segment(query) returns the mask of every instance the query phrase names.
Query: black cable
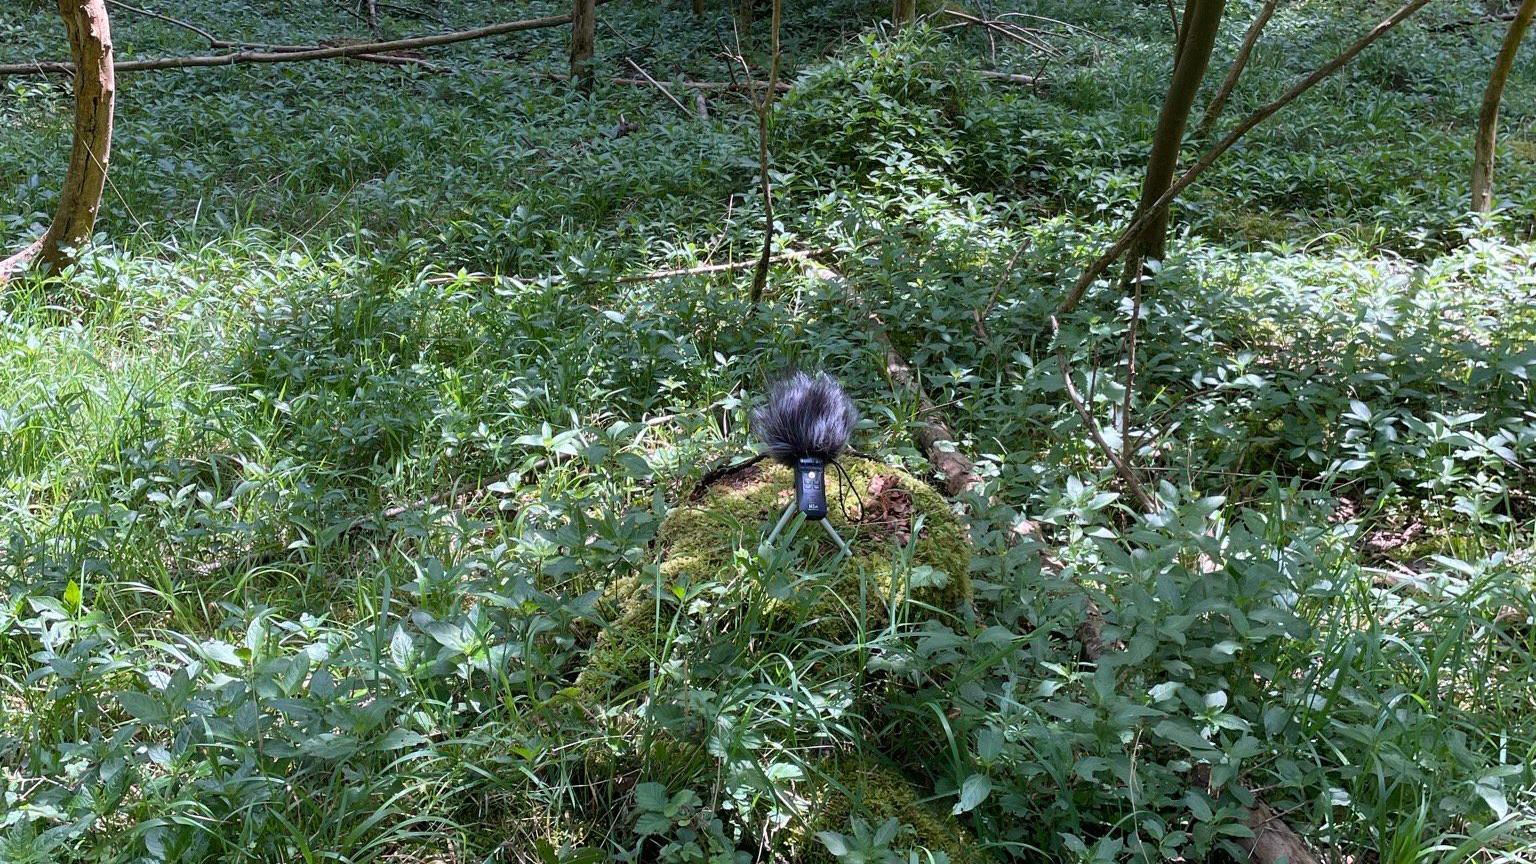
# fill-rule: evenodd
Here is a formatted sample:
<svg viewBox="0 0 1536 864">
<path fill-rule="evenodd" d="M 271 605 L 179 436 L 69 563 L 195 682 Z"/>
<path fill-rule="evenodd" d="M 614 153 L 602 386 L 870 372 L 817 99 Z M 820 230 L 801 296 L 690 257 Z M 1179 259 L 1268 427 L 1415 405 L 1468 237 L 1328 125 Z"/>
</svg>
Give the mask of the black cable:
<svg viewBox="0 0 1536 864">
<path fill-rule="evenodd" d="M 857 490 L 857 485 L 852 480 L 845 467 L 837 460 L 832 460 L 830 464 L 839 471 L 839 496 L 840 504 L 845 520 L 850 526 L 854 524 L 846 509 L 846 497 L 843 493 L 843 482 L 847 482 L 849 488 L 853 493 L 858 503 L 859 511 L 862 517 L 864 510 L 862 499 Z"/>
</svg>

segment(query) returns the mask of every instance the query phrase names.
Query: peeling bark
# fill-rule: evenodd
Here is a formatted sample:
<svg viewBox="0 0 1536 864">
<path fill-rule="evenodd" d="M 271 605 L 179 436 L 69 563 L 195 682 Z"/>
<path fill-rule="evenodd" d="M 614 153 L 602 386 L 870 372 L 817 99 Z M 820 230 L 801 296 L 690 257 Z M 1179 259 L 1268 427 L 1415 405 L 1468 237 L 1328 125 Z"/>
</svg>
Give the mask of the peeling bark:
<svg viewBox="0 0 1536 864">
<path fill-rule="evenodd" d="M 110 154 L 115 91 L 115 81 L 109 21 L 104 0 L 59 0 L 58 7 L 68 36 L 76 72 L 74 79 L 75 117 L 72 150 L 57 209 L 50 228 L 41 240 L 0 263 L 0 282 L 27 266 L 34 257 L 51 274 L 74 262 L 77 250 L 89 241 L 101 205 Z"/>
</svg>

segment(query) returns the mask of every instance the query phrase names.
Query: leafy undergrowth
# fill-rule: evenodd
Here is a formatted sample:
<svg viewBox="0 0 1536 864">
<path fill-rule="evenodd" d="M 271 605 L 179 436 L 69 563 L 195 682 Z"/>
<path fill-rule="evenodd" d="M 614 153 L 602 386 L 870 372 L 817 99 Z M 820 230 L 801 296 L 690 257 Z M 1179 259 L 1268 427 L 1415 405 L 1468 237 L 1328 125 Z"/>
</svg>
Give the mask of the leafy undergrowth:
<svg viewBox="0 0 1536 864">
<path fill-rule="evenodd" d="M 620 275 L 752 257 L 760 240 L 753 115 L 738 95 L 714 94 L 706 122 L 647 87 L 605 83 L 590 100 L 567 93 L 558 30 L 434 51 L 455 73 L 316 63 L 125 75 L 111 187 L 96 249 L 62 279 L 13 282 L 0 310 L 0 861 L 595 861 L 901 860 L 938 835 L 955 861 L 1235 858 L 1255 792 L 1335 861 L 1520 861 L 1536 852 L 1536 407 L 1534 64 L 1518 64 L 1507 97 L 1496 214 L 1465 216 L 1466 143 L 1499 27 L 1476 23 L 1484 3 L 1443 2 L 1247 139 L 1176 208 L 1180 231 L 1137 304 L 1098 285 L 1053 340 L 1046 313 L 1133 205 L 1172 39 L 1162 4 L 1036 0 L 1006 5 L 1055 31 L 1039 89 L 985 79 L 981 67 L 1036 74 L 1045 58 L 940 20 L 892 37 L 866 4 L 830 2 L 791 12 L 786 35 L 793 85 L 774 116 L 779 246 L 824 249 L 844 283 L 792 262 L 775 270 L 767 302 L 753 309 L 739 273 L 621 282 Z M 848 575 L 835 562 L 754 546 L 759 517 L 722 531 L 709 568 L 668 566 L 665 521 L 708 467 L 749 450 L 746 414 L 765 377 L 790 362 L 837 373 L 862 405 L 858 450 L 878 463 L 932 474 L 909 440 L 917 405 L 890 386 L 864 310 L 878 312 L 988 481 L 969 498 L 970 573 L 924 564 L 889 569 L 930 586 L 971 583 L 968 605 L 860 581 L 880 626 L 828 633 L 782 620 L 798 589 Z M 60 81 L 0 78 L 0 188 L 12 193 L 0 240 L 18 246 L 51 211 L 71 120 Z M 634 60 L 660 79 L 729 80 L 727 11 L 617 2 L 601 7 L 600 68 Z M 1223 126 L 1369 26 L 1354 4 L 1284 4 Z M 276 43 L 317 39 L 354 26 L 333 5 L 186 1 L 163 11 Z M 649 681 L 593 697 L 580 679 L 614 619 L 616 586 L 647 586 Z M 1059 347 L 1110 445 L 1126 449 L 1170 509 L 1138 516 L 1064 393 Z M 50 7 L 26 1 L 0 11 L 7 60 L 49 54 Z M 120 57 L 191 51 L 190 34 L 115 10 Z M 464 1 L 433 8 L 458 26 L 514 16 L 501 4 Z M 907 566 L 924 530 L 915 522 L 872 539 Z M 1232 3 L 1215 66 L 1231 56 L 1256 3 Z M 1078 629 L 1092 607 L 1106 653 L 1086 659 Z M 384 29 L 403 35 L 438 26 L 393 7 Z M 1136 378 L 1128 396 L 1123 344 L 1136 312 Z M 864 505 L 911 515 L 866 483 Z"/>
</svg>

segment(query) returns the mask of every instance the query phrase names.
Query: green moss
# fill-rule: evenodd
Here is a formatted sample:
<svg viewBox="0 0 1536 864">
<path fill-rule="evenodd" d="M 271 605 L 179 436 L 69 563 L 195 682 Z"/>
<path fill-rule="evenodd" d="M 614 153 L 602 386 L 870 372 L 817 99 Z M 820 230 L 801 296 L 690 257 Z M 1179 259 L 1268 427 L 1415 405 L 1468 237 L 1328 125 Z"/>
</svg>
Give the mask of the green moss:
<svg viewBox="0 0 1536 864">
<path fill-rule="evenodd" d="M 872 828 L 892 818 L 914 829 L 892 844 L 895 849 L 917 848 L 944 853 L 952 864 L 980 864 L 991 860 L 969 833 L 950 815 L 923 804 L 913 786 L 898 772 L 865 759 L 848 758 L 821 766 L 826 776 L 817 781 L 806 799 L 807 820 L 804 832 L 796 832 L 788 856 L 798 864 L 836 864 L 837 860 L 817 837 L 818 833 L 828 831 L 847 834 L 853 817 L 863 818 Z"/>
<path fill-rule="evenodd" d="M 886 626 L 890 609 L 908 601 L 921 607 L 920 617 L 964 616 L 970 612 L 969 545 L 966 529 L 939 493 L 905 472 L 868 460 L 851 458 L 844 461 L 850 484 L 828 478 L 829 519 L 852 548 L 851 556 L 830 569 L 820 590 L 807 602 L 768 601 L 766 611 L 769 626 L 800 629 L 806 636 L 841 643 Z M 723 581 L 742 564 L 742 552 L 754 553 L 793 495 L 791 471 L 777 464 L 761 463 L 697 493 L 671 513 L 657 535 L 663 558 L 658 573 L 662 587 Z M 592 698 L 604 700 L 644 681 L 647 664 L 662 651 L 662 636 L 654 631 L 657 611 L 654 586 L 643 578 L 633 578 L 611 587 L 608 600 L 616 615 L 599 638 L 577 686 Z M 860 502 L 874 510 L 871 481 L 884 474 L 910 495 L 912 524 L 921 518 L 921 529 L 907 549 L 899 548 L 891 530 L 861 522 Z M 835 550 L 820 528 L 806 524 L 795 539 L 793 548 L 830 560 Z"/>
<path fill-rule="evenodd" d="M 697 491 L 671 513 L 657 535 L 662 558 L 656 572 L 611 586 L 606 599 L 612 618 L 597 640 L 573 698 L 585 710 L 623 705 L 626 690 L 644 685 L 653 660 L 669 647 L 656 621 L 670 623 L 678 608 L 670 598 L 658 605 L 655 579 L 667 599 L 673 587 L 736 586 L 703 602 L 711 608 L 730 608 L 745 596 L 761 605 L 763 617 L 754 625 L 792 635 L 843 644 L 887 625 L 892 610 L 911 603 L 911 617 L 964 617 L 970 614 L 969 544 L 966 528 L 939 493 L 905 472 L 867 460 L 846 460 L 850 484 L 829 483 L 830 521 L 853 548 L 850 558 L 834 562 L 835 549 L 819 527 L 804 525 L 791 547 L 803 568 L 822 575 L 776 599 L 744 587 L 762 572 L 757 548 L 793 496 L 791 471 L 766 462 Z M 801 815 L 776 845 L 788 861 L 807 864 L 835 861 L 816 835 L 820 831 L 846 832 L 854 815 L 876 825 L 892 818 L 915 829 L 897 844 L 945 853 L 956 864 L 989 860 L 955 819 L 921 804 L 916 789 L 897 771 L 860 758 L 825 762 L 814 778 L 804 782 Z M 709 773 L 710 756 L 700 744 L 708 730 L 690 727 L 683 717 L 663 728 L 622 710 L 609 719 L 620 727 L 610 741 L 629 743 L 590 754 L 585 767 L 596 785 L 609 776 L 630 775 L 657 779 L 669 787 L 690 787 L 691 779 Z M 672 651 L 703 658 L 728 637 L 692 619 L 698 607 L 688 605 L 679 628 L 692 638 L 672 644 Z M 861 502 L 873 516 L 892 503 L 871 493 L 871 482 L 882 476 L 905 494 L 894 526 L 862 521 Z M 835 679 L 849 670 L 817 665 L 818 673 Z"/>
</svg>

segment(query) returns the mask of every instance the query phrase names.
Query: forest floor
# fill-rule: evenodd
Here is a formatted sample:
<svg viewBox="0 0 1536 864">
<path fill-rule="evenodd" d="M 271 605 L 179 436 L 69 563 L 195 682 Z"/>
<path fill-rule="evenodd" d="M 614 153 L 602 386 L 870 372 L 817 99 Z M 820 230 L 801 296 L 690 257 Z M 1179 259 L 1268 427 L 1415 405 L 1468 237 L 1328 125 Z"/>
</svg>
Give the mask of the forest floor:
<svg viewBox="0 0 1536 864">
<path fill-rule="evenodd" d="M 112 169 L 97 244 L 69 274 L 12 282 L 0 300 L 0 861 L 905 861 L 926 845 L 956 860 L 1240 859 L 1256 794 L 1330 862 L 1536 861 L 1536 61 L 1518 63 L 1506 97 L 1494 215 L 1466 215 L 1472 128 L 1501 27 L 1471 0 L 1438 1 L 1229 152 L 1174 208 L 1175 235 L 1138 301 L 1097 285 L 1053 337 L 1048 312 L 1133 210 L 1174 40 L 1166 6 L 1137 0 L 986 0 L 968 9 L 1038 28 L 1027 46 L 939 13 L 893 34 L 883 4 L 826 0 L 785 10 L 785 91 L 770 130 L 779 252 L 810 252 L 775 264 L 763 303 L 747 300 L 750 270 L 638 279 L 653 272 L 754 259 L 763 239 L 755 115 L 742 93 L 685 86 L 740 78 L 733 18 L 723 6 L 615 1 L 599 7 L 596 92 L 573 93 L 559 27 L 427 51 L 436 69 L 336 61 L 122 74 Z M 934 470 L 912 442 L 918 402 L 889 378 L 872 311 L 950 424 L 986 485 L 954 502 L 969 524 L 969 554 L 918 547 L 949 524 L 922 490 L 866 483 L 867 505 L 896 516 L 883 583 L 859 570 L 859 599 L 881 599 L 879 624 L 831 637 L 782 624 L 795 587 L 830 578 L 826 562 L 757 548 L 754 510 L 706 567 L 656 566 L 685 540 L 663 521 L 707 468 L 751 452 L 746 415 L 767 378 L 790 363 L 836 373 L 862 406 L 859 454 L 926 479 Z M 72 109 L 65 79 L 0 78 L 0 249 L 17 249 L 48 221 L 68 150 Z M 1378 3 L 1282 3 L 1217 133 L 1340 49 L 1390 10 Z M 309 43 L 366 28 L 331 0 L 166 0 L 153 9 L 249 42 Z M 650 681 L 592 698 L 582 674 L 615 626 L 618 590 L 639 591 Z M 562 12 L 563 7 L 462 0 L 379 5 L 386 36 Z M 826 808 L 820 824 L 797 817 L 828 783 L 836 759 L 901 778 L 901 808 Z M 7 0 L 0 14 L 0 63 L 64 54 L 51 1 Z M 113 4 L 118 59 L 206 52 L 195 34 Z M 1140 514 L 1065 391 L 1066 369 L 1109 446 L 1125 450 L 1166 510 Z M 1218 81 L 1259 4 L 1232 0 L 1211 69 Z M 769 17 L 762 7 L 742 50 L 760 79 Z M 1085 654 L 1080 625 L 1092 613 L 1104 651 Z M 984 69 L 1040 77 L 1033 87 L 983 75 Z M 1124 361 L 1135 315 L 1135 377 Z"/>
</svg>

